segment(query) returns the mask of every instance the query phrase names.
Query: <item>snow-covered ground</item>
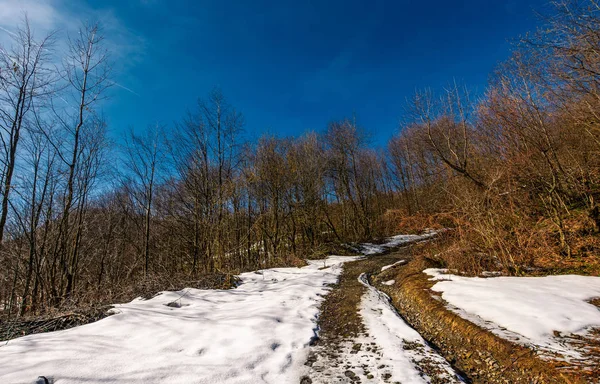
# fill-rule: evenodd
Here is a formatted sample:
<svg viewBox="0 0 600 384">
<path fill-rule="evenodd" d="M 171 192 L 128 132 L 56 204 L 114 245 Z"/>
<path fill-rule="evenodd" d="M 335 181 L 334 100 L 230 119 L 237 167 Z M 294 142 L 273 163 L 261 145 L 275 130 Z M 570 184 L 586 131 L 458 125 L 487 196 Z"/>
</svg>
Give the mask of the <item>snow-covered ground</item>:
<svg viewBox="0 0 600 384">
<path fill-rule="evenodd" d="M 572 343 L 567 343 L 564 337 L 574 335 L 585 336 L 591 328 L 600 328 L 600 310 L 587 301 L 600 297 L 600 277 L 569 275 L 538 277 L 495 277 L 489 278 L 465 277 L 449 274 L 446 270 L 430 269 L 424 271 L 438 281 L 431 290 L 440 292 L 444 300 L 449 303 L 449 308 L 465 318 L 489 330 L 502 337 L 537 348 L 543 351 L 557 353 L 566 358 L 581 358 L 580 352 L 574 349 Z"/>
<path fill-rule="evenodd" d="M 116 314 L 94 323 L 62 331 L 27 336 L 0 344 L 0 384 L 34 383 L 39 376 L 44 376 L 56 384 L 79 383 L 211 383 L 297 383 L 307 356 L 308 345 L 315 334 L 318 306 L 329 290 L 328 285 L 336 282 L 343 262 L 354 261 L 357 257 L 333 257 L 323 261 L 315 261 L 305 268 L 280 268 L 242 274 L 240 286 L 232 290 L 206 290 L 188 289 L 178 292 L 165 292 L 149 300 L 137 299 L 129 303 L 115 306 Z"/>
<path fill-rule="evenodd" d="M 150 300 L 136 299 L 129 303 L 115 305 L 115 314 L 97 322 L 62 331 L 31 335 L 0 343 L 0 383 L 13 384 L 44 382 L 36 380 L 42 376 L 56 384 L 81 383 L 226 383 L 296 383 L 308 369 L 304 364 L 308 355 L 309 344 L 317 332 L 316 324 L 320 303 L 340 274 L 343 263 L 362 258 L 358 257 L 331 256 L 325 260 L 310 261 L 305 268 L 278 268 L 245 273 L 240 276 L 241 284 L 234 290 L 207 290 L 187 289 L 176 292 L 163 292 Z M 373 255 L 408 242 L 430 239 L 435 233 L 429 232 L 424 235 L 404 235 L 392 237 L 384 244 L 363 246 L 365 255 Z"/>
</svg>

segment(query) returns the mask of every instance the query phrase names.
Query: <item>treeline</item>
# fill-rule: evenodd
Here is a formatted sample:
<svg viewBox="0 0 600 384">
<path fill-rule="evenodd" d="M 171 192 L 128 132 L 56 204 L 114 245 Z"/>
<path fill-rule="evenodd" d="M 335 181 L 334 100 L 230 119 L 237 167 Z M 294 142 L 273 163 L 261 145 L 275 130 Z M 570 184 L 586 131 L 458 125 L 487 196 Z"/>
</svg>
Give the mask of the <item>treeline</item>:
<svg viewBox="0 0 600 384">
<path fill-rule="evenodd" d="M 142 132 L 130 131 L 117 144 L 108 140 L 100 106 L 110 85 L 110 60 L 98 25 L 84 26 L 74 38 L 61 42 L 56 34 L 37 40 L 26 21 L 13 37 L 13 46 L 0 50 L 2 127 L 2 206 L 0 220 L 0 302 L 6 315 L 22 315 L 60 307 L 129 299 L 141 289 L 162 289 L 180 281 L 184 285 L 213 274 L 229 274 L 277 265 L 290 265 L 307 256 L 325 254 L 332 244 L 369 239 L 381 233 L 381 218 L 392 189 L 385 177 L 385 159 L 368 147 L 366 138 L 351 120 L 333 123 L 321 134 L 312 133 L 293 139 L 266 136 L 253 143 L 243 139 L 244 117 L 227 102 L 219 90 L 214 90 L 174 127 L 151 126 Z M 67 52 L 55 52 L 54 47 L 66 44 Z"/>
<path fill-rule="evenodd" d="M 215 276 L 280 265 L 293 265 L 301 259 L 326 254 L 340 244 L 368 240 L 403 230 L 418 230 L 428 226 L 452 227 L 453 242 L 437 257 L 450 267 L 473 273 L 491 269 L 517 274 L 537 265 L 557 265 L 575 260 L 584 265 L 599 262 L 600 100 L 600 7 L 595 0 L 556 3 L 556 12 L 539 32 L 528 36 L 516 46 L 512 59 L 498 67 L 485 94 L 474 100 L 463 87 L 453 85 L 439 96 L 428 90 L 417 94 L 407 108 L 406 119 L 385 150 L 374 150 L 354 119 L 330 123 L 323 131 L 292 138 L 265 136 L 253 142 L 244 138 L 244 118 L 217 89 L 206 95 L 175 127 L 152 126 L 140 132 L 131 130 L 116 144 L 108 139 L 100 105 L 111 85 L 109 60 L 98 25 L 84 26 L 74 39 L 60 39 L 57 33 L 37 40 L 26 21 L 13 37 L 13 46 L 0 49 L 1 162 L 0 261 L 0 304 L 5 315 L 16 316 L 70 306 L 130 299 L 144 289 L 158 290 Z M 53 49 L 65 45 L 66 53 Z"/>
</svg>

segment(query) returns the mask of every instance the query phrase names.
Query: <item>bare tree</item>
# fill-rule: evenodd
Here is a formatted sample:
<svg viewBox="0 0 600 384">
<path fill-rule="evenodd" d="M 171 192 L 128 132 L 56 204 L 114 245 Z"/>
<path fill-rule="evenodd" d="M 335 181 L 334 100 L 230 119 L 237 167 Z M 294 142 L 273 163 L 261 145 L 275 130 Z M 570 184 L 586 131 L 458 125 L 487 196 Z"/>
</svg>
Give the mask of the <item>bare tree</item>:
<svg viewBox="0 0 600 384">
<path fill-rule="evenodd" d="M 16 192 L 18 196 L 17 202 L 12 203 L 12 211 L 21 233 L 26 240 L 28 251 L 23 292 L 21 296 L 20 312 L 21 316 L 29 309 L 34 310 L 39 289 L 43 259 L 43 254 L 45 249 L 47 237 L 41 227 L 42 223 L 52 220 L 51 211 L 55 191 L 56 177 L 55 169 L 56 153 L 48 143 L 44 135 L 39 133 L 32 133 L 24 148 L 30 156 L 26 161 L 31 169 L 31 173 L 23 174 L 21 186 Z M 32 308 L 27 308 L 30 303 Z M 32 278 L 34 282 L 32 290 Z"/>
<path fill-rule="evenodd" d="M 64 79 L 66 83 L 66 93 L 64 98 L 69 104 L 65 109 L 55 110 L 59 123 L 59 131 L 54 139 L 59 151 L 59 156 L 66 168 L 66 185 L 62 210 L 58 252 L 61 260 L 62 272 L 66 279 L 65 288 L 61 282 L 61 290 L 67 298 L 72 292 L 74 287 L 79 257 L 79 248 L 82 232 L 82 224 L 91 184 L 94 180 L 98 157 L 103 146 L 102 142 L 105 123 L 95 109 L 97 105 L 105 96 L 105 91 L 111 84 L 108 79 L 110 71 L 107 52 L 102 46 L 103 38 L 99 24 L 89 24 L 81 27 L 77 36 L 69 41 L 68 54 L 64 61 Z"/>
<path fill-rule="evenodd" d="M 162 127 L 158 125 L 150 127 L 141 135 L 137 135 L 131 130 L 126 138 L 125 153 L 126 157 L 125 182 L 125 186 L 129 189 L 129 193 L 135 203 L 143 212 L 143 230 L 142 251 L 144 263 L 144 273 L 147 277 L 150 269 L 151 251 L 150 247 L 152 212 L 156 185 L 160 180 L 160 166 L 164 161 L 163 136 L 164 132 Z"/>
<path fill-rule="evenodd" d="M 429 143 L 439 157 L 449 168 L 473 182 L 478 188 L 486 189 L 486 185 L 474 171 L 472 157 L 470 152 L 473 133 L 473 127 L 468 117 L 468 108 L 471 108 L 467 91 L 460 88 L 455 84 L 445 92 L 445 96 L 436 101 L 432 91 L 417 93 L 412 103 L 413 113 L 418 122 L 426 127 Z"/>
<path fill-rule="evenodd" d="M 0 174 L 2 183 L 2 198 L 0 214 L 0 245 L 4 238 L 4 231 L 9 212 L 9 202 L 18 153 L 19 143 L 22 136 L 22 130 L 31 124 L 32 117 L 35 107 L 40 108 L 42 101 L 54 92 L 54 85 L 58 76 L 50 69 L 54 39 L 54 34 L 50 34 L 39 40 L 35 38 L 27 17 L 25 17 L 21 25 L 15 33 L 11 33 L 12 46 L 7 48 L 0 47 L 0 138 L 2 142 L 2 173 Z"/>
</svg>

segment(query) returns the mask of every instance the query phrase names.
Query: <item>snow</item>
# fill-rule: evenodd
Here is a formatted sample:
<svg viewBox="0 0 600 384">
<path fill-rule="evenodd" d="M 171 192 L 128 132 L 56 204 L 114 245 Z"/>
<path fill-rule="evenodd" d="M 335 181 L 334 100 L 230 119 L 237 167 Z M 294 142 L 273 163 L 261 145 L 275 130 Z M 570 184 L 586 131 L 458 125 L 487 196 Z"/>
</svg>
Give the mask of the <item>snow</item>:
<svg viewBox="0 0 600 384">
<path fill-rule="evenodd" d="M 463 317 L 488 329 L 500 336 L 539 348 L 543 351 L 560 353 L 563 357 L 581 358 L 580 354 L 556 335 L 555 331 L 564 336 L 575 335 L 585 336 L 592 327 L 600 327 L 600 310 L 587 301 L 600 296 L 600 277 L 565 275 L 538 277 L 495 277 L 491 278 L 465 277 L 448 274 L 446 270 L 430 269 L 424 271 L 438 281 L 431 289 L 440 293 L 451 309 Z"/>
<path fill-rule="evenodd" d="M 399 265 L 402 265 L 406 263 L 406 260 L 399 260 L 399 261 L 394 263 L 390 265 L 384 266 L 381 268 L 381 272 L 382 272 L 388 269 L 395 267 Z"/>
<path fill-rule="evenodd" d="M 395 280 L 389 280 L 384 282 L 381 284 L 388 286 L 394 285 L 395 284 Z"/>
<path fill-rule="evenodd" d="M 365 243 L 361 244 L 360 248 L 361 252 L 365 255 L 372 255 L 382 253 L 389 249 L 397 247 L 408 243 L 417 242 L 428 240 L 436 236 L 441 231 L 431 230 L 426 230 L 423 234 L 419 235 L 398 235 L 388 238 L 386 242 L 382 244 Z"/>
<path fill-rule="evenodd" d="M 0 344 L 0 383 L 34 383 L 37 377 L 43 375 L 57 384 L 80 383 L 238 383 L 280 383 L 297 382 L 303 371 L 310 341 L 315 336 L 318 307 L 341 271 L 341 264 L 358 257 L 333 257 L 323 261 L 313 261 L 305 268 L 279 268 L 241 274 L 241 284 L 234 290 L 209 290 L 187 289 L 177 292 L 165 292 L 149 300 L 137 299 L 129 303 L 115 306 L 115 314 L 97 322 L 63 331 L 31 335 Z"/>
<path fill-rule="evenodd" d="M 399 382 L 407 384 L 418 383 L 427 383 L 432 380 L 417 369 L 416 365 L 422 361 L 427 360 L 429 364 L 434 363 L 443 373 L 445 370 L 445 378 L 450 381 L 455 377 L 453 369 L 443 358 L 430 348 L 420 334 L 406 323 L 391 304 L 389 297 L 369 284 L 366 277 L 363 273 L 359 279 L 368 291 L 363 296 L 360 307 L 360 314 L 371 338 L 381 349 L 382 355 L 378 364 L 383 364 L 389 367 L 391 376 L 387 382 Z"/>
</svg>

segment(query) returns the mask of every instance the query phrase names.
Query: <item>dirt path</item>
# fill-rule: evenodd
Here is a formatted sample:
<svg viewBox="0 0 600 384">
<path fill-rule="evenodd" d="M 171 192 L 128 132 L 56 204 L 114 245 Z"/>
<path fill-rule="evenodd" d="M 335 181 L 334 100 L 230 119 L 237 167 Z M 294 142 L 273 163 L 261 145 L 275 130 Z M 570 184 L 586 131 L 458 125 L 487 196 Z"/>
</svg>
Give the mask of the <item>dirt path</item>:
<svg viewBox="0 0 600 384">
<path fill-rule="evenodd" d="M 410 247 L 404 247 L 394 252 L 370 257 L 346 264 L 338 283 L 327 296 L 321 308 L 319 338 L 311 349 L 307 363 L 310 368 L 309 374 L 302 379 L 301 384 L 334 383 L 381 383 L 412 382 L 453 383 L 459 381 L 447 362 L 436 353 L 403 321 L 390 304 L 386 296 L 369 285 L 366 277 L 380 272 L 381 268 L 410 258 Z M 365 274 L 361 280 L 361 274 Z"/>
</svg>

